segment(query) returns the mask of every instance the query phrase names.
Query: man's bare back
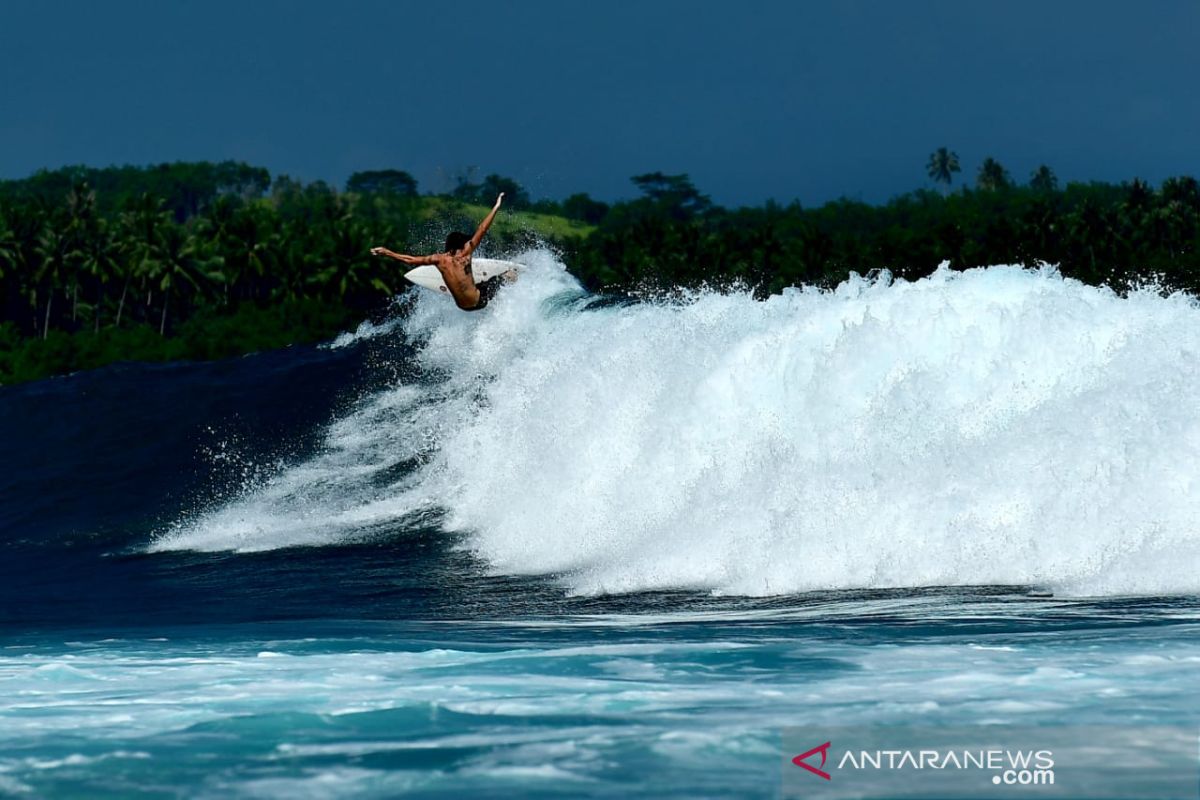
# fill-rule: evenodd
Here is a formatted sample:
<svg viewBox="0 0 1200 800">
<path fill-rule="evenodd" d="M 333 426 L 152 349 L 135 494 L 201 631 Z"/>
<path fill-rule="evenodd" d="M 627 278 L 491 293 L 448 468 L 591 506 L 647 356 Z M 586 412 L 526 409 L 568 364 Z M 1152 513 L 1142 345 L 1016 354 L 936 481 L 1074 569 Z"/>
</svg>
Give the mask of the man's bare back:
<svg viewBox="0 0 1200 800">
<path fill-rule="evenodd" d="M 446 251 L 425 256 L 418 256 L 396 253 L 384 247 L 376 247 L 371 250 L 372 255 L 389 257 L 413 266 L 434 265 L 439 271 L 447 288 L 460 309 L 469 311 L 483 308 L 495 293 L 501 278 L 492 278 L 477 287 L 471 270 L 472 256 L 493 222 L 505 196 L 501 193 L 492 209 L 479 226 L 474 235 L 468 238 L 465 234 L 453 233 L 448 236 L 446 242 Z"/>
</svg>

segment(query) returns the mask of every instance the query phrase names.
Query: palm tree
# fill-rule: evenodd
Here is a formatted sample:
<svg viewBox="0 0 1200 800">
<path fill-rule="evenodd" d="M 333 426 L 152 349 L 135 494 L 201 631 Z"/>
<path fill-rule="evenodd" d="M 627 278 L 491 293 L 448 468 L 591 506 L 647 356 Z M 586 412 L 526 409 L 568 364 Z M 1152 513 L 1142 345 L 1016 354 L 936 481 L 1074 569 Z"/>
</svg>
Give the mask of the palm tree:
<svg viewBox="0 0 1200 800">
<path fill-rule="evenodd" d="M 96 196 L 85 181 L 76 182 L 66 197 L 65 205 L 68 248 L 65 259 L 70 275 L 70 294 L 72 302 L 72 324 L 77 320 L 79 301 L 79 286 L 81 273 L 86 271 L 85 264 L 97 233 L 97 220 L 95 212 Z"/>
<path fill-rule="evenodd" d="M 324 242 L 316 236 L 310 241 L 306 241 L 301 230 L 302 225 L 287 225 L 285 234 L 276 245 L 277 249 L 273 256 L 275 268 L 273 272 L 275 280 L 271 295 L 272 300 L 296 300 L 305 296 L 307 287 L 312 283 L 312 278 L 325 260 L 315 249 L 316 245 Z"/>
<path fill-rule="evenodd" d="M 149 278 L 157 272 L 157 256 L 161 231 L 168 223 L 169 214 L 162 210 L 162 202 L 145 192 L 130 202 L 120 217 L 119 250 L 120 264 L 119 271 L 124 279 L 114 326 L 120 327 L 130 284 L 134 278 L 140 278 L 143 290 Z M 151 293 L 147 292 L 145 300 L 148 307 Z"/>
<path fill-rule="evenodd" d="M 1153 191 L 1147 182 L 1139 178 L 1134 178 L 1132 182 L 1128 185 L 1126 197 L 1124 205 L 1128 208 L 1143 211 L 1149 208 L 1153 202 Z"/>
<path fill-rule="evenodd" d="M 266 217 L 262 206 L 254 203 L 243 204 L 223 196 L 213 207 L 197 234 L 212 243 L 222 263 L 223 283 L 223 304 L 228 305 L 233 301 L 256 297 L 257 286 L 269 272 L 274 248 L 270 239 L 272 232 L 272 220 Z"/>
<path fill-rule="evenodd" d="M 17 239 L 15 231 L 5 216 L 0 215 L 0 279 L 4 278 L 12 272 L 18 263 L 20 243 Z"/>
<path fill-rule="evenodd" d="M 993 191 L 1011 187 L 1011 180 L 1009 174 L 995 158 L 987 157 L 980 168 L 976 182 L 977 188 L 987 191 Z"/>
<path fill-rule="evenodd" d="M 930 157 L 926 167 L 928 175 L 934 182 L 944 184 L 944 191 L 948 191 L 953 174 L 961 171 L 958 155 L 944 147 L 939 147 Z"/>
<path fill-rule="evenodd" d="M 392 273 L 385 272 L 381 275 L 379 271 L 382 262 L 369 256 L 370 243 L 374 240 L 363 225 L 352 219 L 347 218 L 332 230 L 333 241 L 327 265 L 307 280 L 309 284 L 315 286 L 318 292 L 335 296 L 343 302 L 356 296 L 374 291 L 385 296 L 394 294 L 394 288 L 387 279 Z"/>
<path fill-rule="evenodd" d="M 172 297 L 180 297 L 187 287 L 197 290 L 222 277 L 215 270 L 218 260 L 205 250 L 200 240 L 190 235 L 182 225 L 169 224 L 163 227 L 155 264 L 157 268 L 153 276 L 163 294 L 160 322 L 160 335 L 165 335 L 165 325 L 169 303 Z"/>
<path fill-rule="evenodd" d="M 15 231 L 5 216 L 0 215 L 0 319 L 15 319 L 15 311 L 19 303 L 10 303 L 17 290 L 21 276 L 19 268 L 21 247 Z"/>
<path fill-rule="evenodd" d="M 1053 171 L 1046 165 L 1041 165 L 1031 176 L 1029 187 L 1036 191 L 1049 193 L 1057 190 L 1058 186 L 1057 178 Z"/>
<path fill-rule="evenodd" d="M 38 252 L 40 235 L 44 224 L 45 209 L 38 203 L 10 206 L 0 233 L 0 269 L 9 275 L 9 286 L 4 301 L 11 314 L 5 313 L 5 318 L 15 321 L 27 311 L 36 336 L 39 306 L 35 273 L 41 260 Z"/>
<path fill-rule="evenodd" d="M 62 281 L 71 248 L 70 235 L 59 219 L 47 218 L 37 238 L 36 252 L 40 262 L 34 273 L 34 303 L 37 304 L 37 288 L 44 286 L 46 290 L 46 303 L 42 334 L 43 339 L 47 338 L 50 325 L 54 296 Z"/>
<path fill-rule="evenodd" d="M 101 314 L 105 296 L 105 288 L 119 270 L 119 254 L 117 238 L 114 234 L 114 226 L 104 218 L 99 220 L 82 250 L 81 270 L 94 284 L 95 290 L 93 312 L 93 332 L 99 332 Z"/>
<path fill-rule="evenodd" d="M 1195 211 L 1200 211 L 1200 183 L 1195 178 L 1187 176 L 1167 178 L 1161 185 L 1160 192 L 1164 201 L 1168 203 L 1177 202 Z"/>
</svg>

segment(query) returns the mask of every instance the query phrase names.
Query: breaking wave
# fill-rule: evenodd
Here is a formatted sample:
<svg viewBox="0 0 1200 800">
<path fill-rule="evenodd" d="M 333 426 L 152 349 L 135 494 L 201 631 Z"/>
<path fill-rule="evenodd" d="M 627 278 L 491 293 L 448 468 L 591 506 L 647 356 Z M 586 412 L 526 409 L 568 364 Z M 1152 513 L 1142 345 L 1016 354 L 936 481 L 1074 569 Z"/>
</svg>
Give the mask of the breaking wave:
<svg viewBox="0 0 1200 800">
<path fill-rule="evenodd" d="M 847 588 L 974 584 L 1037 585 L 1079 594 L 1155 594 L 1200 591 L 1200 307 L 1192 297 L 1146 289 L 1123 296 L 1063 278 L 1055 270 L 999 266 L 956 273 L 945 267 L 915 283 L 854 276 L 830 292 L 803 287 L 757 302 L 748 293 L 704 291 L 671 301 L 599 302 L 585 294 L 547 250 L 519 257 L 530 268 L 481 314 L 463 314 L 433 293 L 419 293 L 396 323 L 344 339 L 394 335 L 416 345 L 416 378 L 373 394 L 328 428 L 321 453 L 253 485 L 233 501 L 181 521 L 154 540 L 149 549 L 258 550 L 401 535 L 415 526 L 437 525 L 502 574 L 553 574 L 575 593 L 681 588 L 754 595 Z"/>
</svg>

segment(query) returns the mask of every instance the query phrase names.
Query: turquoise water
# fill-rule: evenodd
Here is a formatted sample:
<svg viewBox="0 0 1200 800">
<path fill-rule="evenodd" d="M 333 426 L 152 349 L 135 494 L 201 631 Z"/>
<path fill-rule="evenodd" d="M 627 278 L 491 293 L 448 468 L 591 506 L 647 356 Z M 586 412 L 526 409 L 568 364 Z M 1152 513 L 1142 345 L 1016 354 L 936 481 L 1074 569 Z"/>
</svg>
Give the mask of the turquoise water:
<svg viewBox="0 0 1200 800">
<path fill-rule="evenodd" d="M 542 619 L 218 625 L 124 631 L 112 638 L 25 637 L 0 658 L 3 682 L 2 787 L 42 795 L 316 797 L 353 796 L 776 796 L 781 728 L 859 725 L 958 725 L 988 722 L 1028 725 L 1194 724 L 1200 650 L 1195 602 L 1038 602 L 1011 595 L 946 591 L 900 595 L 794 598 L 786 603 L 713 603 L 705 610 L 680 610 L 678 606 L 706 606 L 704 598 L 674 598 L 675 610 L 656 610 L 656 597 L 639 597 L 607 612 L 553 614 Z"/>
<path fill-rule="evenodd" d="M 457 315 L 433 294 L 410 300 L 392 318 L 329 343 L 211 364 L 117 367 L 0 391 L 0 545 L 0 795 L 43 797 L 774 797 L 780 792 L 781 730 L 838 726 L 1196 726 L 1199 674 L 1200 424 L 1190 399 L 1200 395 L 1200 311 L 1193 300 L 1147 292 L 1123 299 L 1042 273 L 999 268 L 905 284 L 851 282 L 834 293 L 798 292 L 760 304 L 740 295 L 702 294 L 669 303 L 585 298 L 546 253 L 525 254 L 534 269 L 480 315 Z"/>
</svg>

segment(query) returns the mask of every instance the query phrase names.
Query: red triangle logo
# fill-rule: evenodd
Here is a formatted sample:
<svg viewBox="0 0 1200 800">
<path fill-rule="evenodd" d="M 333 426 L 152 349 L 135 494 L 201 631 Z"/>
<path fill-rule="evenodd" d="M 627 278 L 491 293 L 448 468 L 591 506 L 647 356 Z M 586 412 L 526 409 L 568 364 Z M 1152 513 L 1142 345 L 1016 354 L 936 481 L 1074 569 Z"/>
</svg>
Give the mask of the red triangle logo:
<svg viewBox="0 0 1200 800">
<path fill-rule="evenodd" d="M 828 741 L 823 744 L 811 749 L 806 752 L 796 756 L 792 759 L 792 763 L 826 780 L 831 780 L 831 775 L 819 768 L 806 763 L 806 760 L 820 752 L 820 767 L 824 767 L 827 759 L 827 752 L 832 743 Z"/>
</svg>

